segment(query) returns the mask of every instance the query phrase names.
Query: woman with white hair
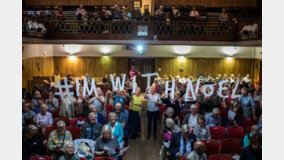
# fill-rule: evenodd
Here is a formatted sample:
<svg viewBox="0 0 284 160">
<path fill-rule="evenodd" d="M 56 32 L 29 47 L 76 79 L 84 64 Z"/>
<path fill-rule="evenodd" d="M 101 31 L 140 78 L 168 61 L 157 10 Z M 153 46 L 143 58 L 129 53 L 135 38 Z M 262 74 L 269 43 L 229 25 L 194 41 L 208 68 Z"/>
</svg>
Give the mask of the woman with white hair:
<svg viewBox="0 0 284 160">
<path fill-rule="evenodd" d="M 97 140 L 96 144 L 95 145 L 95 152 L 94 152 L 96 157 L 105 157 L 105 156 L 114 158 L 117 160 L 118 158 L 119 150 L 120 152 L 121 148 L 118 142 L 116 137 L 114 137 L 112 133 L 112 129 L 109 126 L 105 125 L 104 125 L 102 129 L 101 135 Z"/>
<path fill-rule="evenodd" d="M 75 147 L 73 142 L 69 141 L 68 141 L 64 143 L 63 149 L 64 155 L 61 156 L 61 158 L 60 156 L 58 160 L 80 160 L 79 156 L 74 154 L 74 151 Z"/>
<path fill-rule="evenodd" d="M 175 122 L 173 123 L 178 124 L 178 122 L 176 118 L 175 116 L 174 118 L 174 109 L 172 107 L 168 107 L 164 113 L 163 112 L 163 116 L 161 122 L 161 131 L 163 132 L 167 129 L 166 126 L 166 121 L 169 117 L 170 118 Z"/>
<path fill-rule="evenodd" d="M 104 125 L 105 123 L 104 119 L 102 114 L 97 112 L 97 109 L 95 105 L 91 104 L 89 107 L 90 111 L 90 113 L 92 113 L 96 114 L 96 122 L 101 124 Z"/>
<path fill-rule="evenodd" d="M 38 126 L 42 128 L 43 129 L 47 128 L 45 127 L 49 127 L 53 124 L 53 120 L 52 115 L 50 112 L 47 112 L 48 108 L 49 107 L 45 104 L 42 104 L 40 107 L 41 112 L 37 114 L 36 121 Z"/>
<path fill-rule="evenodd" d="M 119 143 L 121 148 L 122 148 L 124 143 L 123 140 L 124 131 L 123 127 L 121 123 L 117 122 L 117 114 L 115 112 L 111 112 L 110 114 L 109 112 L 108 118 L 109 122 L 105 125 L 109 126 L 112 132 L 112 135 L 116 137 Z"/>
<path fill-rule="evenodd" d="M 92 98 L 87 102 L 90 104 L 92 104 L 96 106 L 97 110 L 97 112 L 102 114 L 104 118 L 105 116 L 106 118 L 106 112 L 104 104 L 105 102 L 105 96 L 104 98 L 103 93 L 101 89 L 102 88 L 97 87 L 96 91 L 97 90 L 98 97 L 95 96 L 95 94 L 93 94 L 93 98 Z"/>
<path fill-rule="evenodd" d="M 197 119 L 199 116 L 197 109 L 197 105 L 193 104 L 193 106 L 192 104 L 190 108 L 191 112 L 192 113 L 190 113 L 184 117 L 183 124 L 187 124 L 190 128 L 191 130 L 194 129 L 197 124 Z"/>
<path fill-rule="evenodd" d="M 178 132 L 182 129 L 180 129 L 172 118 L 167 118 L 165 121 L 165 128 L 163 133 L 164 137 L 167 142 L 170 142 L 171 136 L 173 132 Z"/>
</svg>

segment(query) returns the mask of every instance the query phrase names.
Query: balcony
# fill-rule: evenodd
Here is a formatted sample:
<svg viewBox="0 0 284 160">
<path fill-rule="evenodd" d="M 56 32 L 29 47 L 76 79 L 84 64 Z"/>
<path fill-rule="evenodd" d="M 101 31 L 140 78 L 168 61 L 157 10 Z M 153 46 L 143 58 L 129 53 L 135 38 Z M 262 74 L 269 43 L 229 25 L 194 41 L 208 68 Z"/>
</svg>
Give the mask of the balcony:
<svg viewBox="0 0 284 160">
<path fill-rule="evenodd" d="M 25 15 L 23 15 L 23 37 L 36 38 L 40 38 L 46 40 L 115 40 L 119 41 L 128 40 L 139 40 L 154 41 L 158 40 L 159 42 L 168 41 L 204 41 L 227 42 L 234 42 L 246 40 L 261 40 L 261 21 L 261 17 L 253 20 L 236 23 L 203 22 L 189 21 L 173 21 L 169 22 L 163 21 L 88 21 L 66 20 L 62 21 L 56 20 L 51 20 L 35 19 L 47 28 L 47 32 L 43 35 L 33 35 L 28 33 L 26 29 L 27 23 L 30 19 L 34 20 L 35 18 Z M 242 27 L 248 23 L 253 23 L 255 22 L 259 24 L 260 28 L 256 37 L 248 37 L 248 39 L 242 39 L 239 34 Z"/>
</svg>

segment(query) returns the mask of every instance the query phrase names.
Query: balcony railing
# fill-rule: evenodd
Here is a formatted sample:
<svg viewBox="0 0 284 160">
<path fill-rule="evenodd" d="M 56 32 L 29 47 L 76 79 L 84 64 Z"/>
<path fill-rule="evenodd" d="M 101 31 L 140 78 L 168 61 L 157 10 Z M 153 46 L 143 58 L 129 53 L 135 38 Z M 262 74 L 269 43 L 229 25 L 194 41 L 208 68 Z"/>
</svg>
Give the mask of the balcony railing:
<svg viewBox="0 0 284 160">
<path fill-rule="evenodd" d="M 175 40 L 180 41 L 236 41 L 241 40 L 238 34 L 240 30 L 240 24 L 236 23 L 203 22 L 189 21 L 173 21 L 169 22 L 163 21 L 82 21 L 66 20 L 62 21 L 58 20 L 41 20 L 48 30 L 44 38 L 52 40 L 53 39 L 61 40 L 65 39 L 74 40 L 86 40 L 90 39 L 95 40 L 152 40 L 156 39 L 160 41 L 165 41 L 163 40 L 171 41 Z M 25 28 L 27 21 L 25 16 L 23 16 L 23 34 L 26 33 Z M 26 34 L 22 35 L 26 37 Z"/>
</svg>

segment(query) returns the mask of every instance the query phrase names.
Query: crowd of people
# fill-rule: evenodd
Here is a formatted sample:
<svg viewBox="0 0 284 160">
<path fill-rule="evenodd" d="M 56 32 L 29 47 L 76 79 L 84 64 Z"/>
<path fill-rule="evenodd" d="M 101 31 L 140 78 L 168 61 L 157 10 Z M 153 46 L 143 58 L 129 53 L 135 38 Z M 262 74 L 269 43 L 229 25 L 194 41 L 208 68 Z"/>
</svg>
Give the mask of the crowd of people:
<svg viewBox="0 0 284 160">
<path fill-rule="evenodd" d="M 201 141 L 211 139 L 210 127 L 221 126 L 225 127 L 232 126 L 240 126 L 244 117 L 252 120 L 257 119 L 259 122 L 251 128 L 251 132 L 243 140 L 243 149 L 239 159 L 243 160 L 250 159 L 260 160 L 261 156 L 262 103 L 261 86 L 255 86 L 249 75 L 244 77 L 232 75 L 230 77 L 219 74 L 215 79 L 211 75 L 205 76 L 201 73 L 195 77 L 190 76 L 186 76 L 182 78 L 178 76 L 172 77 L 163 77 L 157 76 L 150 88 L 145 88 L 145 94 L 141 93 L 141 88 L 137 86 L 135 92 L 132 92 L 133 84 L 133 76 L 141 74 L 132 67 L 126 79 L 125 89 L 116 91 L 110 87 L 111 81 L 107 74 L 102 80 L 104 87 L 97 87 L 98 97 L 94 94 L 90 96 L 83 94 L 83 85 L 79 87 L 80 96 L 64 96 L 64 100 L 54 94 L 57 90 L 52 79 L 46 80 L 42 86 L 35 85 L 34 89 L 30 92 L 23 88 L 23 102 L 22 106 L 23 126 L 23 159 L 26 160 L 33 156 L 46 154 L 60 160 L 69 159 L 73 159 L 77 160 L 80 156 L 90 160 L 95 157 L 106 156 L 118 159 L 123 159 L 124 147 L 128 146 L 128 140 L 141 137 L 141 122 L 140 118 L 143 107 L 143 101 L 147 99 L 147 139 L 151 139 L 151 135 L 155 139 L 159 136 L 163 136 L 169 152 L 171 159 L 179 159 L 186 156 L 188 160 L 206 160 L 205 144 Z M 84 148 L 80 153 L 71 132 L 66 129 L 68 124 L 63 120 L 58 120 L 55 125 L 54 118 L 51 113 L 58 110 L 59 117 L 71 119 L 78 117 L 87 118 L 86 122 L 82 121 L 77 121 L 76 126 L 81 127 L 80 139 L 86 139 L 85 148 L 89 148 L 89 153 Z M 184 98 L 187 93 L 189 97 L 193 97 L 190 89 L 186 94 L 187 79 L 192 79 L 195 88 L 198 79 L 200 80 L 200 84 L 197 90 L 196 99 L 188 98 Z M 227 98 L 222 98 L 217 95 L 218 87 L 218 82 L 222 80 L 230 80 L 223 85 L 229 88 L 221 94 L 229 96 Z M 214 84 L 214 91 L 211 97 L 205 97 L 202 88 L 207 84 Z M 165 81 L 175 82 L 174 98 L 170 93 L 165 93 Z M 157 124 L 160 117 L 160 109 L 162 105 L 166 106 L 166 110 L 163 114 L 161 120 L 161 132 L 157 130 Z M 75 86 L 69 90 L 76 93 L 76 85 L 71 75 L 68 75 L 67 79 L 69 84 Z M 235 92 L 241 96 L 237 98 L 231 98 L 233 89 L 237 81 L 241 81 Z M 46 131 L 52 126 L 57 126 L 48 136 Z M 230 112 L 234 113 L 234 117 L 230 116 Z M 85 77 L 90 78 L 87 74 Z"/>
<path fill-rule="evenodd" d="M 183 13 L 182 15 L 179 10 L 174 6 L 173 6 L 169 9 L 166 10 L 168 11 L 164 11 L 164 7 L 162 5 L 158 7 L 158 9 L 154 12 L 152 17 L 148 8 L 145 9 L 142 15 L 134 18 L 133 19 L 132 14 L 127 7 L 115 5 L 112 9 L 106 9 L 91 11 L 86 11 L 84 8 L 83 4 L 80 4 L 79 8 L 76 9 L 75 14 L 77 20 L 90 20 L 94 21 L 109 20 L 117 21 L 122 20 L 128 20 L 126 21 L 137 20 L 150 21 L 151 19 L 156 20 L 164 20 L 168 21 L 179 20 L 185 19 L 195 21 L 207 21 L 207 14 L 201 15 L 195 6 L 192 7 L 192 9 L 187 16 L 188 17 L 183 17 Z M 219 21 L 222 22 L 229 22 L 229 17 L 226 9 L 222 7 L 222 11 L 219 16 Z M 57 9 L 57 13 L 56 14 L 55 19 L 60 20 L 65 20 L 65 14 L 61 6 L 60 8 L 60 5 Z M 37 16 L 39 18 L 45 18 L 45 12 L 41 10 Z M 232 18 L 231 21 L 236 22 L 236 18 Z"/>
</svg>

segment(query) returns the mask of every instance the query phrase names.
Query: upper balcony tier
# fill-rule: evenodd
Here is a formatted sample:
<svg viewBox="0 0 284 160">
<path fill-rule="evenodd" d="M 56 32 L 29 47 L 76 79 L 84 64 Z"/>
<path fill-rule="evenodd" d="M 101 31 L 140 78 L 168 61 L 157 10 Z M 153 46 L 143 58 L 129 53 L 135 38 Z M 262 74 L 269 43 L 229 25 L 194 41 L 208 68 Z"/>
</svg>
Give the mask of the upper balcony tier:
<svg viewBox="0 0 284 160">
<path fill-rule="evenodd" d="M 261 42 L 262 36 L 262 19 L 261 17 L 235 23 L 206 22 L 188 21 L 173 21 L 169 22 L 165 21 L 89 21 L 67 20 L 51 20 L 37 19 L 28 15 L 23 15 L 22 30 L 24 38 L 38 38 L 46 40 L 109 40 L 126 41 L 124 40 L 133 41 L 139 40 L 148 41 L 157 41 L 161 42 L 172 41 L 185 41 L 228 42 L 255 41 L 257 40 Z M 35 19 L 38 23 L 42 23 L 46 28 L 47 32 L 41 35 L 32 30 L 28 29 L 28 23 L 30 20 L 34 21 Z M 258 27 L 254 32 L 244 32 L 241 36 L 240 32 L 245 25 L 252 25 L 257 23 Z"/>
</svg>

